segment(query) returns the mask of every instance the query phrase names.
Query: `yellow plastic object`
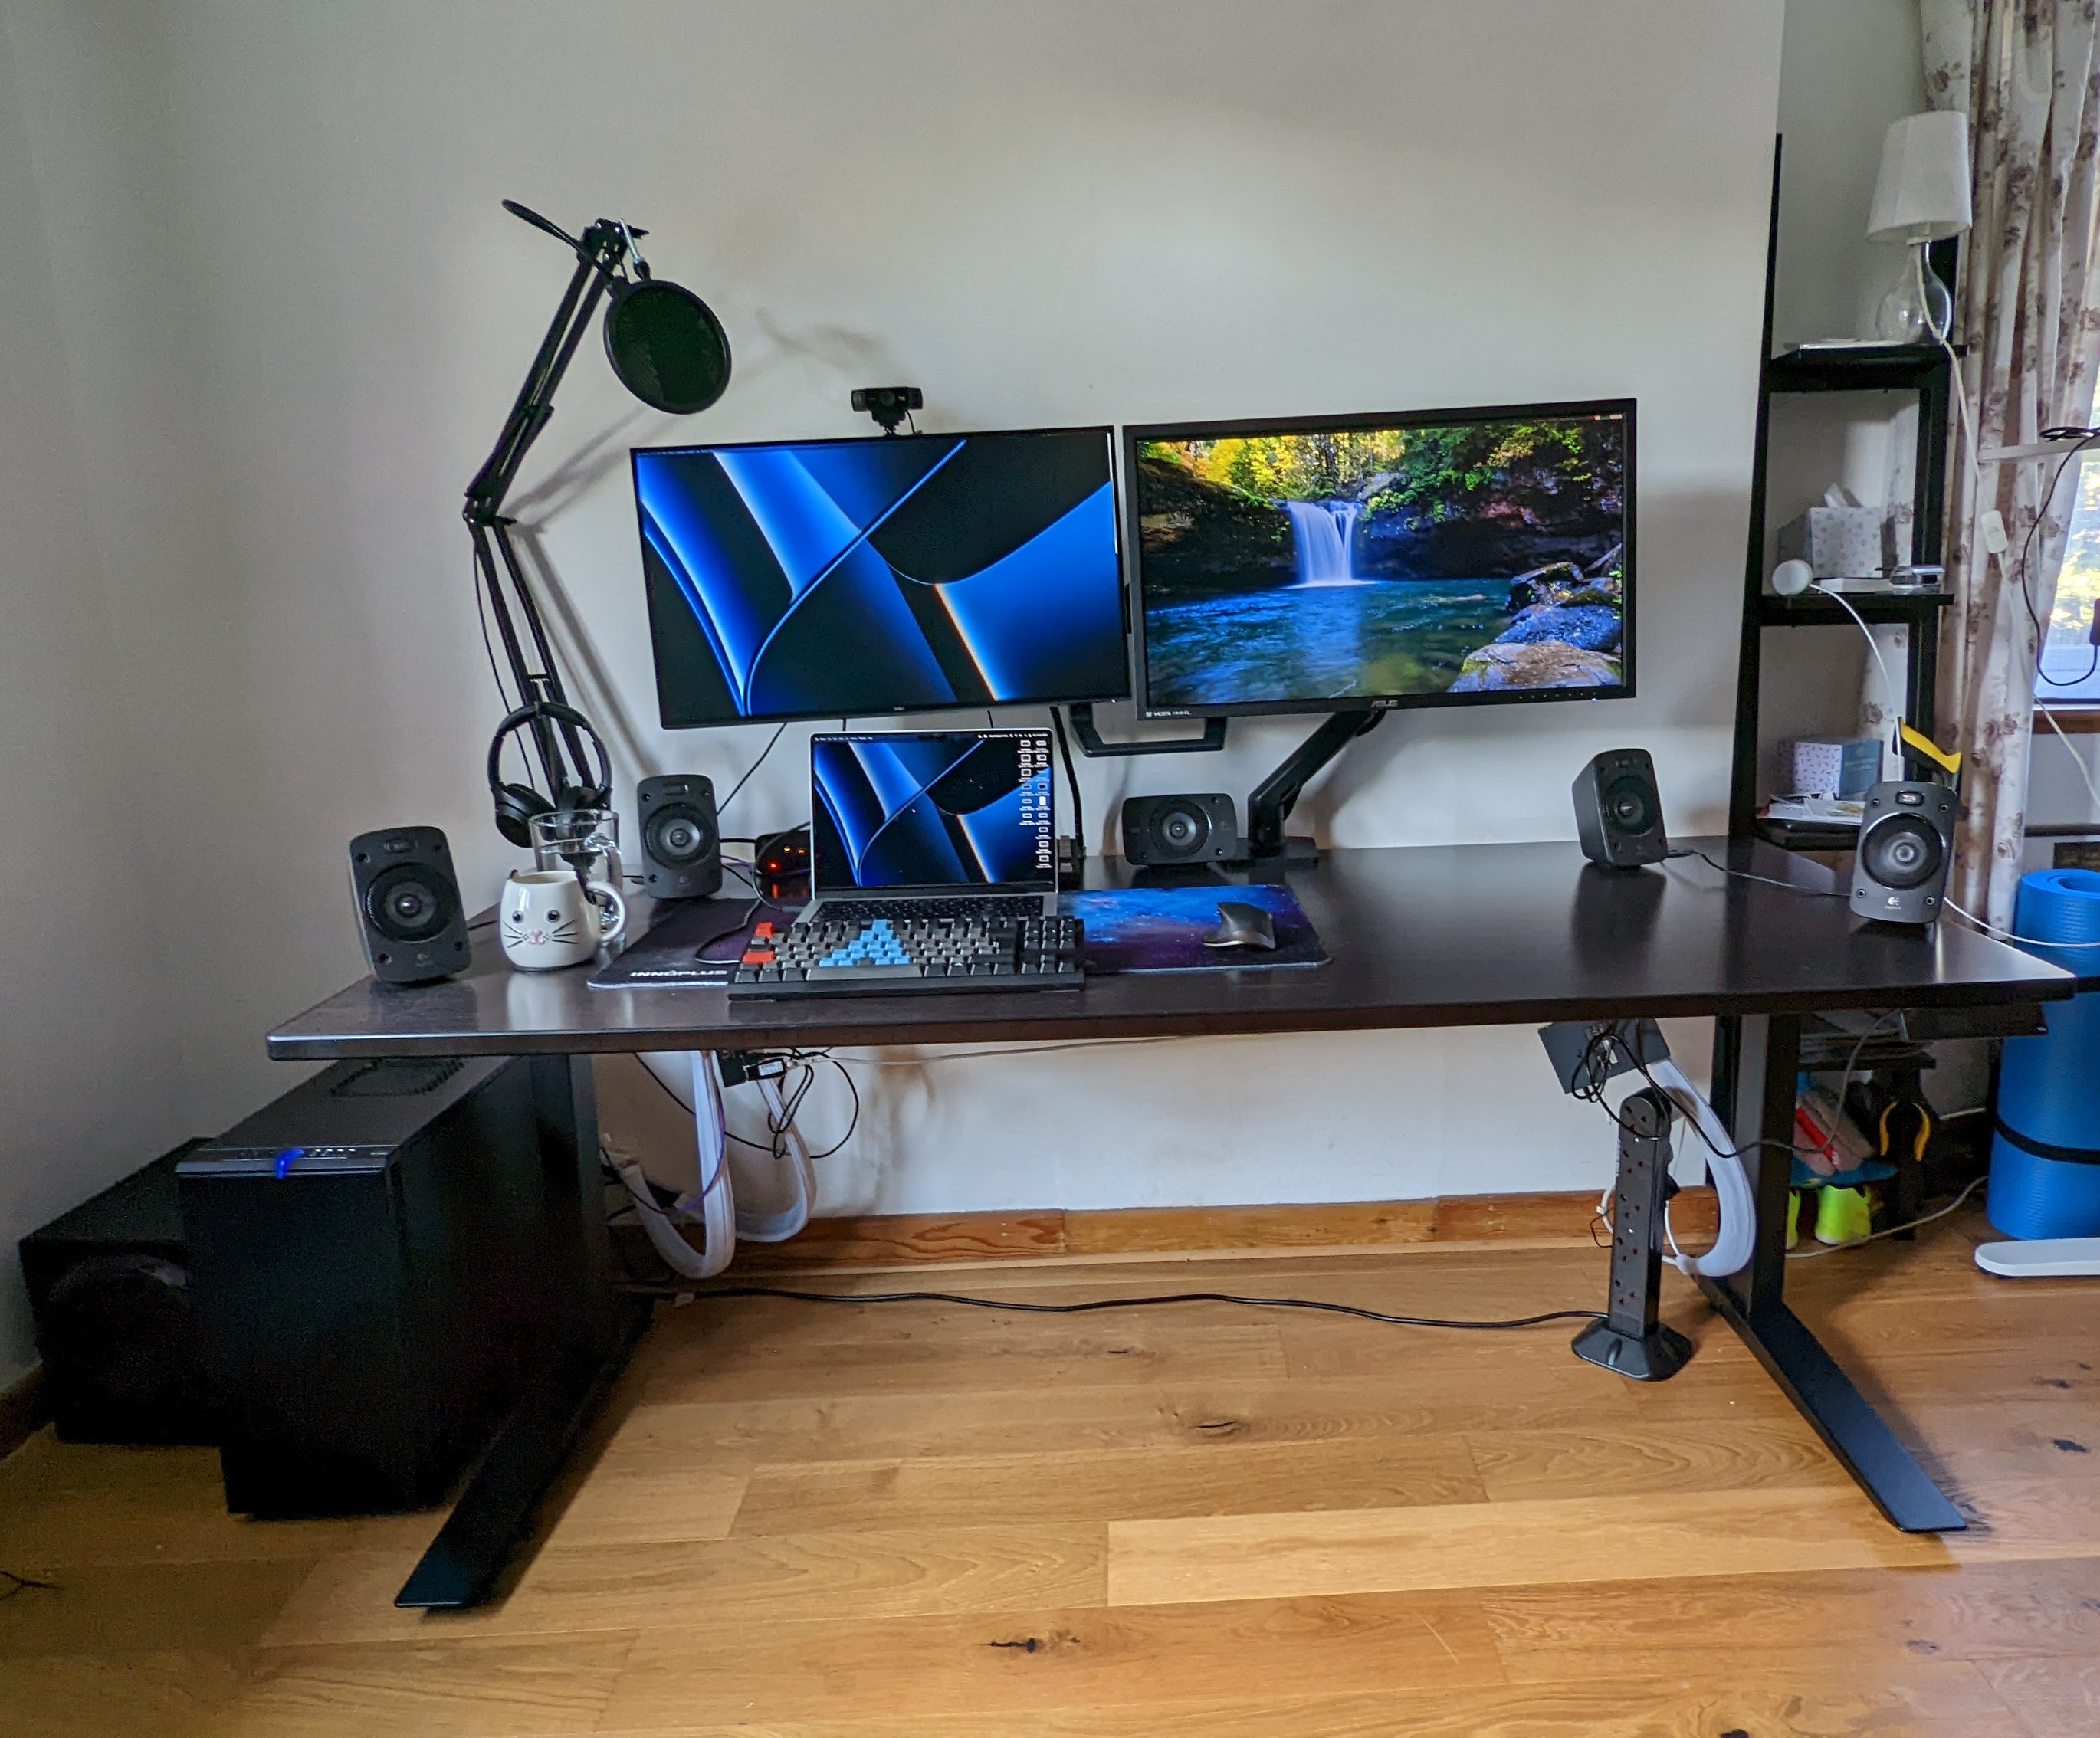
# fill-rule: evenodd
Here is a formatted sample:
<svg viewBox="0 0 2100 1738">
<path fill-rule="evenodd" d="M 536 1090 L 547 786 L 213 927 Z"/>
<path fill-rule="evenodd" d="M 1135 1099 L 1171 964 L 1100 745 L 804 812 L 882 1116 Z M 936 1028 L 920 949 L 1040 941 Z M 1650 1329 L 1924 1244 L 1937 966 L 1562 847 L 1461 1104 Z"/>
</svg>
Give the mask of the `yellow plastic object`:
<svg viewBox="0 0 2100 1738">
<path fill-rule="evenodd" d="M 1940 766 L 1950 777 L 1958 780 L 1962 757 L 1958 752 L 1950 752 L 1941 750 L 1936 743 L 1904 721 L 1899 720 L 1899 739 L 1900 747 L 1909 750 Z"/>
<path fill-rule="evenodd" d="M 1842 1245 L 1863 1241 L 1871 1232 L 1871 1206 L 1865 1189 L 1825 1186 L 1818 1191 L 1815 1236 L 1818 1241 L 1827 1245 Z"/>
<path fill-rule="evenodd" d="M 1880 1156 L 1885 1159 L 1892 1158 L 1890 1149 L 1890 1116 L 1895 1109 L 1905 1104 L 1913 1105 L 1919 1115 L 1919 1127 L 1910 1156 L 1913 1162 L 1922 1163 L 1934 1124 L 1930 1110 L 1922 1101 L 1893 1101 L 1883 1109 L 1879 1121 L 1878 1146 Z"/>
<path fill-rule="evenodd" d="M 1790 1251 L 1796 1248 L 1799 1241 L 1799 1219 L 1802 1200 L 1802 1191 L 1792 1190 L 1789 1195 L 1785 1247 Z"/>
</svg>

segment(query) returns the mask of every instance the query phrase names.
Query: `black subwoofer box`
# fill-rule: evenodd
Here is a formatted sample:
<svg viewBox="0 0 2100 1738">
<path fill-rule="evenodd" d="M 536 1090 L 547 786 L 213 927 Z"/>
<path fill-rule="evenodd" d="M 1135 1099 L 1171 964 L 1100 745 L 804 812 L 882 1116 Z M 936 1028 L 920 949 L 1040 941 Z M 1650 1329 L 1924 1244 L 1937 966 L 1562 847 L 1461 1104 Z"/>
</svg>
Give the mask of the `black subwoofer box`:
<svg viewBox="0 0 2100 1738">
<path fill-rule="evenodd" d="M 59 1436 L 68 1441 L 140 1445 L 211 1444 L 217 1440 L 201 1326 L 197 1318 L 178 1198 L 176 1162 L 204 1141 L 196 1140 L 168 1154 L 20 1241 L 20 1255 L 51 1411 Z"/>
<path fill-rule="evenodd" d="M 332 1066 L 177 1163 L 190 1273 L 214 1387 L 227 1506 L 233 1511 L 269 1517 L 373 1513 L 427 1506 L 442 1500 L 535 1375 L 602 1304 L 603 1265 L 584 1244 L 573 1162 L 543 1163 L 532 1060 L 430 1058 L 342 1062 Z"/>
</svg>

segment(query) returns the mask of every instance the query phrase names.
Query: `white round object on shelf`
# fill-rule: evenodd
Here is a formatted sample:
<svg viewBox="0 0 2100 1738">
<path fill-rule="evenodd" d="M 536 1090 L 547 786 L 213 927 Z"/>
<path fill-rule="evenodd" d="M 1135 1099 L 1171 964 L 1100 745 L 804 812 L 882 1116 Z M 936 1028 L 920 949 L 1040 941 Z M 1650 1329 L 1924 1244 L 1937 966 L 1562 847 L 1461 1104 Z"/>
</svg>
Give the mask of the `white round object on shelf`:
<svg viewBox="0 0 2100 1738">
<path fill-rule="evenodd" d="M 1780 562 L 1774 570 L 1771 577 L 1772 589 L 1779 595 L 1792 597 L 1805 592 L 1813 583 L 1815 576 L 1811 566 L 1806 561 L 1795 558 Z"/>
</svg>

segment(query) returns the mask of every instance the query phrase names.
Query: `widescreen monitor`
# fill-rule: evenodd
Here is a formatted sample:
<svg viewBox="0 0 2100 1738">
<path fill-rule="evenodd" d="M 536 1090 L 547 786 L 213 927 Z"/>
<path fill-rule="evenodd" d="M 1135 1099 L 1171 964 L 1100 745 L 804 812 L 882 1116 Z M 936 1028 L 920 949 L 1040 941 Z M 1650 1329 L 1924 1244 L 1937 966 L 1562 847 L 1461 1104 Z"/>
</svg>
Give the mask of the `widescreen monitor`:
<svg viewBox="0 0 2100 1738">
<path fill-rule="evenodd" d="M 1047 730 L 818 734 L 811 739 L 813 875 L 817 893 L 895 889 L 1004 889 L 1022 893 L 1054 891 L 1056 884 L 1050 734 Z"/>
<path fill-rule="evenodd" d="M 1109 429 L 1088 428 L 635 450 L 632 460 L 662 724 L 668 728 L 1123 698 L 1130 690 Z"/>
<path fill-rule="evenodd" d="M 1617 400 L 1421 413 L 1129 428 L 1124 465 L 1138 618 L 1138 702 L 1145 716 L 1304 712 L 1616 697 L 1633 694 L 1635 404 Z"/>
</svg>

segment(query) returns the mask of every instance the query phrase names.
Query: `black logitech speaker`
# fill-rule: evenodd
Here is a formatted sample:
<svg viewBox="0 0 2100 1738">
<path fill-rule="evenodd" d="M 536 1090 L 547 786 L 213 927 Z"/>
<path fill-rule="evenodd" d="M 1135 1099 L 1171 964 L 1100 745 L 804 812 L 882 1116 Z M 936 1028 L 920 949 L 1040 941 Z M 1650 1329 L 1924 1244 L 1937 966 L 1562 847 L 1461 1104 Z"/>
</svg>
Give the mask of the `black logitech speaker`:
<svg viewBox="0 0 2100 1738">
<path fill-rule="evenodd" d="M 351 840 L 351 881 L 364 951 L 374 977 L 385 983 L 411 983 L 445 977 L 466 968 L 472 957 L 466 921 L 444 833 L 435 827 L 408 827 L 365 833 Z"/>
<path fill-rule="evenodd" d="M 642 779 L 636 787 L 645 889 L 655 898 L 671 899 L 709 896 L 721 890 L 723 878 L 714 795 L 711 780 L 699 775 L 665 775 Z"/>
<path fill-rule="evenodd" d="M 1960 800 L 1952 787 L 1935 783 L 1889 781 L 1875 784 L 1866 795 L 1851 887 L 1850 908 L 1862 916 L 1895 923 L 1925 924 L 1937 919 L 1951 860 Z"/>
<path fill-rule="evenodd" d="M 1241 855 L 1236 805 L 1229 794 L 1208 793 L 1126 798 L 1121 810 L 1121 830 L 1125 858 L 1131 864 L 1164 866 L 1233 861 Z"/>
<path fill-rule="evenodd" d="M 1652 762 L 1647 751 L 1634 748 L 1600 752 L 1586 766 L 1573 783 L 1573 796 L 1582 850 L 1594 862 L 1608 868 L 1629 869 L 1664 860 L 1669 849 Z"/>
</svg>

